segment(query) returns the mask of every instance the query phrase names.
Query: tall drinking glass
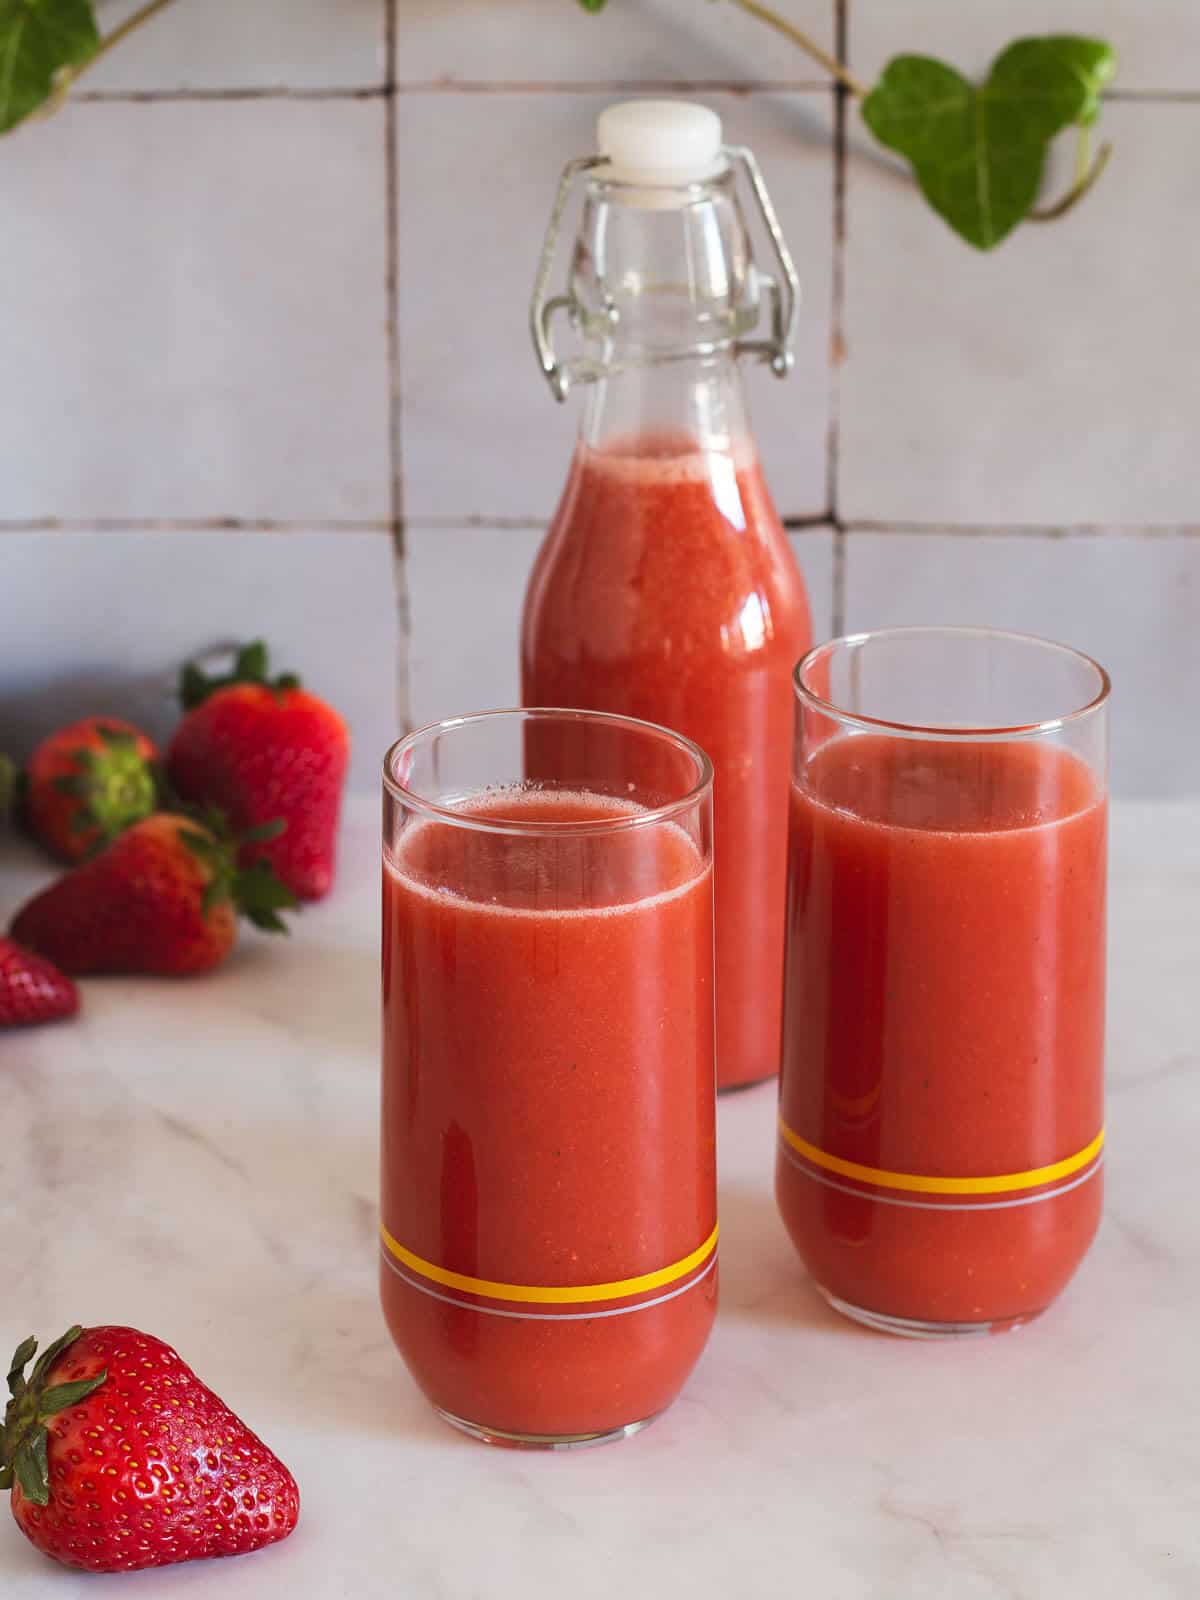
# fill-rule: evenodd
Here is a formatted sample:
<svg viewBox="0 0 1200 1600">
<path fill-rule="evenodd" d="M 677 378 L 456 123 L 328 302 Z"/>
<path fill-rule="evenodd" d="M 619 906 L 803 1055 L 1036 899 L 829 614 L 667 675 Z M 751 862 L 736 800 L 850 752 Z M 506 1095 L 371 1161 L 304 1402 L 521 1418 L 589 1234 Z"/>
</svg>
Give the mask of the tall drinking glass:
<svg viewBox="0 0 1200 1600">
<path fill-rule="evenodd" d="M 554 1449 L 602 1441 L 635 1432 L 674 1399 L 706 1343 L 716 1305 L 716 1239 L 711 764 L 692 742 L 647 723 L 603 713 L 531 709 L 468 716 L 415 732 L 391 748 L 384 763 L 381 1294 L 388 1326 L 417 1383 L 445 1419 L 487 1442 Z"/>
<path fill-rule="evenodd" d="M 788 933 L 777 1175 L 777 1198 L 790 1235 L 819 1288 L 837 1309 L 870 1326 L 918 1337 L 996 1331 L 1038 1316 L 1067 1285 L 1090 1245 L 1100 1218 L 1102 1187 L 1108 677 L 1100 666 L 1072 649 L 1031 637 L 976 629 L 914 628 L 845 637 L 811 651 L 797 667 L 795 756 L 791 799 Z"/>
</svg>

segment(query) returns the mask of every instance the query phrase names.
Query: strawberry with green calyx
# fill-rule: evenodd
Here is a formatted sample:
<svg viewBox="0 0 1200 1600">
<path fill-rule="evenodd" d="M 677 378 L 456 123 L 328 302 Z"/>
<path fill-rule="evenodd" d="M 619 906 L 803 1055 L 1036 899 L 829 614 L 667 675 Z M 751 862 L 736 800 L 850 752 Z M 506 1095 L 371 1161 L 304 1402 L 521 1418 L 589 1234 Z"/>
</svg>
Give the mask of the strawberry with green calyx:
<svg viewBox="0 0 1200 1600">
<path fill-rule="evenodd" d="M 161 1340 L 126 1327 L 106 1326 L 83 1329 L 76 1325 L 44 1352 L 26 1379 L 25 1369 L 38 1350 L 34 1337 L 19 1346 L 7 1377 L 11 1398 L 0 1434 L 0 1488 L 12 1489 L 11 1508 L 18 1526 L 41 1552 L 63 1564 L 96 1572 L 128 1571 L 202 1558 L 243 1554 L 288 1536 L 299 1519 L 299 1494 L 293 1477 L 280 1460 Z"/>
<path fill-rule="evenodd" d="M 14 1353 L 7 1379 L 10 1396 L 0 1437 L 0 1492 L 19 1484 L 24 1498 L 34 1505 L 45 1506 L 49 1501 L 49 1483 L 47 1463 L 47 1420 L 73 1405 L 77 1405 L 106 1380 L 106 1371 L 62 1384 L 48 1386 L 46 1377 L 60 1356 L 79 1338 L 83 1330 L 77 1324 L 46 1349 L 26 1380 L 25 1369 L 37 1351 L 38 1341 L 33 1335 L 22 1342 Z"/>
<path fill-rule="evenodd" d="M 8 938 L 0 936 L 0 1028 L 27 1026 L 66 1018 L 76 1014 L 79 1007 L 78 991 L 73 981 L 43 957 L 23 948 Z"/>
<path fill-rule="evenodd" d="M 245 845 L 240 858 L 244 866 L 261 859 L 269 862 L 281 880 L 303 899 L 321 898 L 332 886 L 341 798 L 349 756 L 349 736 L 343 719 L 326 703 L 303 689 L 294 674 L 269 677 L 266 646 L 260 641 L 239 650 L 230 673 L 209 677 L 194 663 L 183 668 L 179 690 L 186 713 L 168 750 L 168 771 L 175 790 L 186 802 L 219 807 L 237 831 L 252 828 L 271 818 L 284 817 L 288 830 L 276 840 Z"/>
<path fill-rule="evenodd" d="M 287 931 L 279 912 L 295 905 L 295 897 L 263 862 L 242 869 L 236 860 L 242 839 L 227 835 L 211 814 L 203 823 L 175 813 L 158 813 L 130 827 L 98 855 L 70 871 L 27 903 L 12 920 L 11 935 L 70 974 L 131 973 L 182 975 L 210 970 L 222 962 L 233 946 L 239 912 L 264 931 Z M 284 826 L 278 819 L 253 831 L 258 840 L 275 836 Z"/>
<path fill-rule="evenodd" d="M 53 733 L 34 749 L 25 773 L 24 810 L 30 828 L 49 850 L 65 860 L 80 861 L 133 823 L 152 813 L 158 804 L 157 749 L 152 740 L 133 725 L 118 718 L 91 716 Z"/>
</svg>

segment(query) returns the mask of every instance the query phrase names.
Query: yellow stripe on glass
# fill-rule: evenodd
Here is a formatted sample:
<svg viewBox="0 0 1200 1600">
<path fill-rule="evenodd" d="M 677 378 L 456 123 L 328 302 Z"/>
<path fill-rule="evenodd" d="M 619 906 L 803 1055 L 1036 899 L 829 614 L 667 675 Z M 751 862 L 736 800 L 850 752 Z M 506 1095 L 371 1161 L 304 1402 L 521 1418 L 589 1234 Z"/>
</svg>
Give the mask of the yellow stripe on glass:
<svg viewBox="0 0 1200 1600">
<path fill-rule="evenodd" d="M 1091 1142 L 1081 1150 L 1055 1163 L 1021 1172 L 980 1177 L 939 1177 L 905 1173 L 876 1168 L 831 1155 L 800 1137 L 779 1117 L 780 1135 L 788 1145 L 814 1166 L 874 1186 L 911 1192 L 954 1195 L 978 1195 L 1004 1193 L 1038 1187 L 1066 1177 L 1085 1167 L 1098 1156 L 1104 1144 L 1105 1132 L 1103 1127 Z"/>
<path fill-rule="evenodd" d="M 659 1270 L 603 1284 L 547 1287 L 497 1282 L 454 1272 L 423 1259 L 398 1242 L 381 1223 L 381 1239 L 386 1249 L 395 1259 L 415 1273 L 443 1286 L 486 1298 L 522 1303 L 569 1304 L 591 1303 L 625 1298 L 654 1290 L 677 1281 L 704 1263 L 716 1249 L 719 1228 L 716 1224 L 705 1242 L 685 1257 Z"/>
</svg>

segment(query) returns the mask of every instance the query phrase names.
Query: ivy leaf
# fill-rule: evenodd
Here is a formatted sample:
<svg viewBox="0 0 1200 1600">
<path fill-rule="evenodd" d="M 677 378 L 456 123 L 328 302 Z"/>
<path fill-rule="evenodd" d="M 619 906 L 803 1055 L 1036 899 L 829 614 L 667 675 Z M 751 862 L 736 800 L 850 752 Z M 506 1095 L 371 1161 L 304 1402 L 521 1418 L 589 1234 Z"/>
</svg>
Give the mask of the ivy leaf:
<svg viewBox="0 0 1200 1600">
<path fill-rule="evenodd" d="M 81 64 L 94 53 L 100 42 L 91 0 L 0 0 L 0 134 L 7 131 L 37 109 L 52 93 L 57 75 L 64 68 Z"/>
<path fill-rule="evenodd" d="M 906 157 L 927 200 L 951 227 L 977 249 L 993 249 L 1029 213 L 1038 197 L 1049 141 L 1068 124 L 1091 124 L 1098 113 L 1101 91 L 1115 71 L 1115 54 L 1104 42 L 1064 35 L 1017 40 L 996 58 L 983 85 L 977 87 L 950 66 L 931 57 L 908 55 L 894 57 L 863 104 L 863 118 L 878 141 Z"/>
<path fill-rule="evenodd" d="M 1016 40 L 994 60 L 983 92 L 1019 111 L 1031 127 L 1044 126 L 1047 140 L 1069 124 L 1092 125 L 1099 116 L 1102 92 L 1115 74 L 1116 54 L 1107 42 L 1071 35 L 1053 35 Z"/>
</svg>

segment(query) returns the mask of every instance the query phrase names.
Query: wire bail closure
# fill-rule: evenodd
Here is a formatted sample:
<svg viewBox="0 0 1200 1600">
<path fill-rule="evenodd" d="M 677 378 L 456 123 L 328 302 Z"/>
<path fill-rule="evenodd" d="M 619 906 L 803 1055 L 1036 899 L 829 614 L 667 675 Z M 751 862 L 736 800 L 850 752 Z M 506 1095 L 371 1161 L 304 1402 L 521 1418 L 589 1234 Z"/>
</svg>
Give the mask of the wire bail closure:
<svg viewBox="0 0 1200 1600">
<path fill-rule="evenodd" d="M 581 309 L 571 293 L 547 297 L 547 293 L 558 246 L 562 219 L 577 177 L 608 164 L 607 158 L 597 155 L 571 160 L 563 169 L 540 254 L 530 306 L 530 331 L 540 367 L 557 402 L 565 401 L 574 381 L 593 382 L 609 369 L 585 355 L 559 362 L 553 346 L 552 325 L 555 314 L 565 311 L 573 327 L 578 325 Z M 781 277 L 758 273 L 758 283 L 769 301 L 769 337 L 735 340 L 734 352 L 766 360 L 777 377 L 786 378 L 795 361 L 792 349 L 800 297 L 799 278 L 757 160 L 748 147 L 722 145 L 722 153 L 733 169 L 743 169 L 776 256 Z"/>
</svg>

